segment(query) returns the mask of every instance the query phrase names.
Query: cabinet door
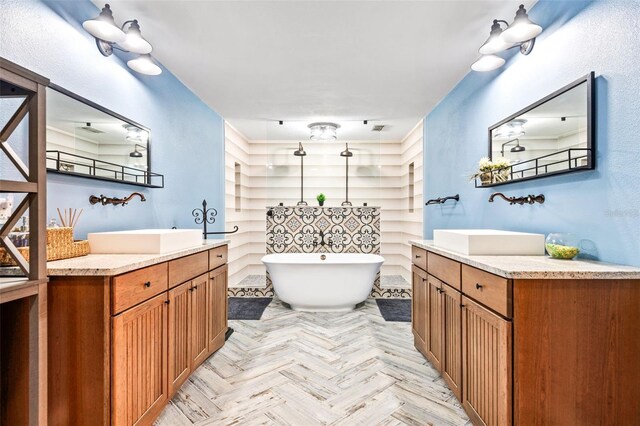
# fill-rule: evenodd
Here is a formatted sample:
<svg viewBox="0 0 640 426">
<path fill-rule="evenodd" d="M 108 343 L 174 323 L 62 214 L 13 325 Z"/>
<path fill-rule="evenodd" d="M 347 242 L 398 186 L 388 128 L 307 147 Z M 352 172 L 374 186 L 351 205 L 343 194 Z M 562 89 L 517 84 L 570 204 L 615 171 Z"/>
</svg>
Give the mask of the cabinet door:
<svg viewBox="0 0 640 426">
<path fill-rule="evenodd" d="M 169 395 L 171 395 L 182 385 L 189 375 L 191 370 L 190 345 L 191 344 L 190 333 L 191 328 L 190 321 L 190 296 L 191 280 L 168 291 L 168 369 Z"/>
<path fill-rule="evenodd" d="M 443 318 L 442 345 L 443 349 L 442 354 L 442 374 L 445 381 L 449 387 L 459 400 L 462 400 L 462 391 L 461 387 L 462 381 L 462 324 L 461 309 L 462 297 L 460 292 L 447 285 L 443 285 L 441 290 Z"/>
<path fill-rule="evenodd" d="M 412 327 L 414 338 L 414 343 L 417 349 L 426 356 L 427 322 L 427 284 L 426 273 L 413 265 L 412 272 Z"/>
<path fill-rule="evenodd" d="M 207 314 L 207 294 L 208 274 L 204 274 L 192 280 L 192 285 L 190 289 L 191 295 L 190 313 L 191 315 L 191 328 L 190 332 L 191 338 L 191 370 L 194 370 L 200 363 L 206 359 L 208 355 Z"/>
<path fill-rule="evenodd" d="M 207 315 L 208 325 L 208 353 L 210 354 L 216 351 L 224 345 L 226 331 L 228 326 L 227 323 L 227 266 L 225 265 L 210 272 L 207 294 L 208 301 L 207 306 L 209 310 Z"/>
<path fill-rule="evenodd" d="M 111 409 L 112 425 L 132 425 L 138 423 L 150 423 L 159 413 L 167 399 L 168 392 L 167 375 L 167 294 L 163 293 L 112 318 L 112 392 Z"/>
<path fill-rule="evenodd" d="M 428 274 L 427 285 L 428 326 L 428 334 L 426 343 L 427 347 L 427 357 L 432 364 L 438 371 L 442 371 L 442 353 L 443 315 L 441 289 L 443 285 L 438 279 Z"/>
<path fill-rule="evenodd" d="M 500 317 L 467 298 L 463 296 L 462 323 L 463 355 L 463 406 L 471 418 L 474 424 L 493 425 L 512 425 L 511 393 L 512 328 L 511 322 Z"/>
</svg>

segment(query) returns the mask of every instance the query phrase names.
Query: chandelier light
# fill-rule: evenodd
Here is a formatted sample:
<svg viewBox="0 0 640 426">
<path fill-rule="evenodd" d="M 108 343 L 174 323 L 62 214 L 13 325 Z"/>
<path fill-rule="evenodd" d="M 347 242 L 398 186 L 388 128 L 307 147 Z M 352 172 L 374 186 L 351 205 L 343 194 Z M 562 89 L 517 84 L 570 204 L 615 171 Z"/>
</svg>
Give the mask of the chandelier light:
<svg viewBox="0 0 640 426">
<path fill-rule="evenodd" d="M 153 47 L 147 40 L 142 37 L 140 26 L 137 20 L 130 20 L 126 21 L 119 28 L 115 22 L 112 11 L 109 4 L 105 5 L 98 17 L 86 21 L 82 24 L 84 29 L 95 38 L 97 47 L 101 54 L 107 57 L 113 54 L 114 49 L 140 55 L 126 63 L 130 68 L 137 72 L 148 75 L 159 75 L 162 71 L 161 69 L 150 56 Z"/>
<path fill-rule="evenodd" d="M 509 25 L 508 21 L 495 19 L 492 24 L 489 37 L 478 50 L 482 56 L 470 67 L 475 71 L 481 72 L 494 70 L 504 65 L 505 60 L 496 54 L 515 47 L 519 48 L 520 53 L 527 56 L 532 50 L 534 46 L 536 37 L 542 32 L 542 27 L 534 23 L 529 19 L 524 5 L 520 5 L 516 13 L 513 23 Z M 506 27 L 503 31 L 502 24 Z"/>
<path fill-rule="evenodd" d="M 310 136 L 310 140 L 317 141 L 335 141 L 337 138 L 337 129 L 340 128 L 340 125 L 334 123 L 324 122 L 318 122 L 307 125 L 311 132 Z"/>
</svg>

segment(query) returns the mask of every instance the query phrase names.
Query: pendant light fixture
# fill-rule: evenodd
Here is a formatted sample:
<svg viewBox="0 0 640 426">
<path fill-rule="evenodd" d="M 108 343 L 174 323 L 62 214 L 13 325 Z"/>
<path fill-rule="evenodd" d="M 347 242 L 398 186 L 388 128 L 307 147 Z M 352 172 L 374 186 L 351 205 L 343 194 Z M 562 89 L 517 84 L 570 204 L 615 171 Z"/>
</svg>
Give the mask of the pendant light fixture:
<svg viewBox="0 0 640 426">
<path fill-rule="evenodd" d="M 95 38 L 97 47 L 101 54 L 107 57 L 112 55 L 114 49 L 130 53 L 141 55 L 136 58 L 130 60 L 126 63 L 130 68 L 137 72 L 148 75 L 157 75 L 162 72 L 161 68 L 152 60 L 149 54 L 153 49 L 152 45 L 142 37 L 140 26 L 137 20 L 130 20 L 126 21 L 119 28 L 116 24 L 109 4 L 106 4 L 97 18 L 85 21 L 82 25 L 84 29 Z"/>
<path fill-rule="evenodd" d="M 472 70 L 482 72 L 494 70 L 504 65 L 505 60 L 496 54 L 515 47 L 519 48 L 520 53 L 527 56 L 532 50 L 535 43 L 535 39 L 542 31 L 542 27 L 532 22 L 528 17 L 524 5 L 520 5 L 513 22 L 510 26 L 507 21 L 503 20 L 494 19 L 491 28 L 489 37 L 478 50 L 482 56 L 475 62 L 471 66 Z M 501 24 L 507 28 L 503 30 Z"/>
<path fill-rule="evenodd" d="M 310 140 L 317 141 L 335 141 L 337 138 L 337 130 L 341 126 L 335 123 L 325 122 L 318 122 L 307 125 L 311 132 Z"/>
</svg>

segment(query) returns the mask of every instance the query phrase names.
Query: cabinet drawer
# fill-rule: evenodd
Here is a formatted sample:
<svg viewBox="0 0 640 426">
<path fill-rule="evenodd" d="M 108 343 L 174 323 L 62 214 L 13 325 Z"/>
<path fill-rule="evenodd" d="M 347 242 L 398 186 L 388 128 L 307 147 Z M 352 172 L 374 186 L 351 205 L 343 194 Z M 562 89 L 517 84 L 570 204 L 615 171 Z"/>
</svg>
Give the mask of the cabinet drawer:
<svg viewBox="0 0 640 426">
<path fill-rule="evenodd" d="M 427 269 L 429 273 L 457 290 L 461 290 L 460 281 L 460 263 L 433 253 L 429 253 L 427 260 L 428 260 L 428 264 Z"/>
<path fill-rule="evenodd" d="M 209 252 L 209 270 L 212 270 L 227 263 L 228 257 L 228 246 L 224 245 L 208 251 Z"/>
<path fill-rule="evenodd" d="M 506 317 L 512 318 L 512 284 L 509 280 L 475 268 L 466 265 L 462 265 L 462 292 L 469 297 L 475 300 Z"/>
<path fill-rule="evenodd" d="M 423 249 L 412 245 L 411 254 L 412 263 L 423 270 L 427 271 L 427 252 Z"/>
<path fill-rule="evenodd" d="M 171 288 L 177 285 L 192 279 L 207 272 L 208 272 L 208 256 L 206 251 L 198 253 L 169 261 L 169 287 Z"/>
<path fill-rule="evenodd" d="M 111 291 L 112 298 L 111 311 L 114 315 L 142 302 L 168 289 L 167 272 L 167 263 L 162 263 L 113 277 Z"/>
</svg>

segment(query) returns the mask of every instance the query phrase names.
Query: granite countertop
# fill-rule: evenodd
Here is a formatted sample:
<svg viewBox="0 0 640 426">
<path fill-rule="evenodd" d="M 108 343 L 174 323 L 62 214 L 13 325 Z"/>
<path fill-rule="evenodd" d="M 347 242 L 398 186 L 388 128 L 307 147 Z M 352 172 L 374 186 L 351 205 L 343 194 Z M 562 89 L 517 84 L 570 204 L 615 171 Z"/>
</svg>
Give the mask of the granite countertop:
<svg viewBox="0 0 640 426">
<path fill-rule="evenodd" d="M 160 254 L 90 254 L 86 256 L 47 262 L 47 276 L 113 276 L 132 271 L 138 269 L 211 249 L 217 247 L 228 244 L 230 240 L 203 240 L 203 244 L 192 248 Z"/>
<path fill-rule="evenodd" d="M 587 260 L 566 260 L 554 259 L 546 256 L 474 256 L 462 254 L 434 246 L 433 240 L 413 240 L 408 243 L 438 254 L 439 254 L 468 265 L 506 278 L 519 279 L 640 279 L 640 268 Z"/>
</svg>

